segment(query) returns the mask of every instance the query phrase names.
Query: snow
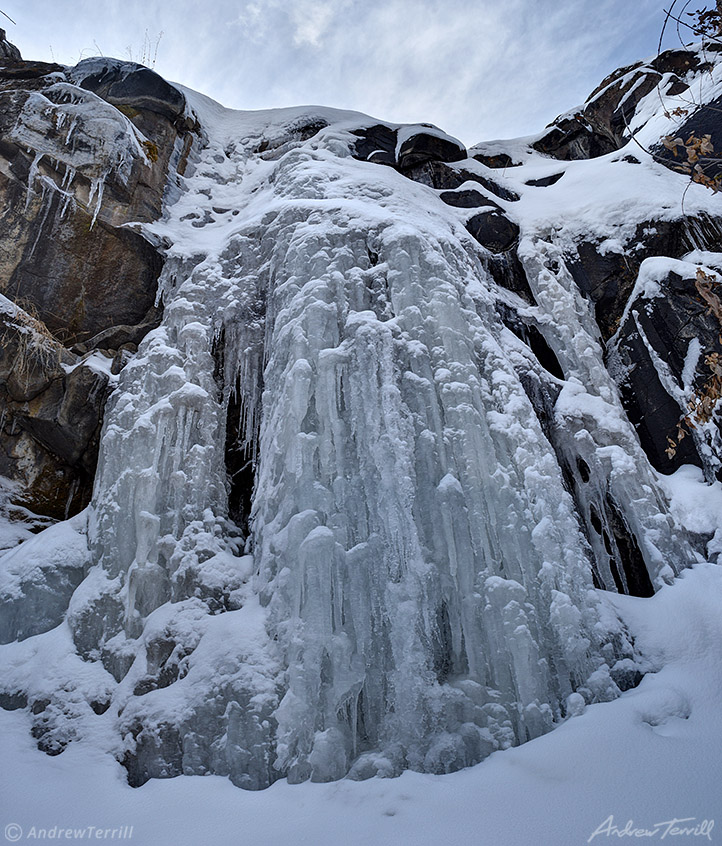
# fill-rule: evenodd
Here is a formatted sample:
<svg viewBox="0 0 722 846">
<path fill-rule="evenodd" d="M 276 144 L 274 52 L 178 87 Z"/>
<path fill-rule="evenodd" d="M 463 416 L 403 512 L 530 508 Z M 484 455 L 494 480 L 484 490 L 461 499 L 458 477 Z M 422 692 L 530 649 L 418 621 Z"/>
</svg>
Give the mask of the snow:
<svg viewBox="0 0 722 846">
<path fill-rule="evenodd" d="M 698 338 L 692 338 L 689 343 L 682 374 L 682 384 L 686 394 L 691 394 L 693 387 L 693 382 L 702 352 L 702 346 Z"/>
<path fill-rule="evenodd" d="M 6 553 L 2 560 L 3 564 L 0 570 L 0 591 L 4 597 L 19 596 L 22 592 L 21 587 L 22 583 L 42 579 L 44 569 L 52 570 L 69 566 L 76 566 L 78 558 L 85 554 L 85 541 L 80 539 L 86 518 L 86 514 L 79 514 L 67 521 L 62 522 L 48 528 L 39 536 L 22 545 L 22 549 L 16 548 Z"/>
<path fill-rule="evenodd" d="M 109 383 L 114 384 L 117 380 L 117 374 L 112 373 L 113 358 L 104 354 L 100 350 L 95 350 L 85 355 L 73 365 L 62 365 L 65 372 L 69 373 L 79 367 L 86 367 L 94 373 L 106 377 Z"/>
<path fill-rule="evenodd" d="M 27 540 L 32 539 L 34 531 L 38 531 L 42 528 L 47 528 L 53 521 L 48 518 L 36 515 L 24 507 L 13 503 L 20 491 L 18 483 L 10 479 L 0 476 L 0 555 Z"/>
<path fill-rule="evenodd" d="M 685 526 L 689 531 L 704 536 L 713 536 L 708 549 L 709 560 L 713 561 L 720 551 L 717 547 L 722 539 L 722 483 L 717 481 L 710 485 L 705 484 L 702 470 L 693 466 L 683 466 L 670 476 L 660 476 L 660 481 L 665 489 L 670 500 L 670 510 L 680 524 Z M 722 563 L 718 558 L 716 563 Z"/>
<path fill-rule="evenodd" d="M 697 825 L 720 816 L 718 751 L 722 742 L 722 662 L 718 645 L 722 638 L 722 568 L 699 564 L 653 598 L 607 597 L 623 618 L 652 669 L 639 686 L 614 701 L 588 707 L 553 732 L 516 748 L 497 752 L 473 768 L 443 776 L 407 772 L 395 779 L 292 785 L 282 781 L 261 792 L 240 791 L 218 775 L 155 780 L 136 790 L 127 786 L 122 768 L 88 741 L 76 741 L 61 755 L 50 759 L 33 747 L 27 713 L 0 711 L 3 825 L 15 823 L 27 834 L 32 828 L 133 826 L 131 842 L 159 846 L 194 846 L 205 841 L 224 846 L 243 840 L 260 846 L 295 843 L 411 846 L 452 842 L 457 846 L 474 846 L 480 842 L 519 846 L 539 843 L 572 846 L 590 841 L 596 831 L 610 824 L 657 831 L 650 841 L 661 840 L 665 825 L 675 818 L 687 821 L 678 826 Z M 718 832 L 708 825 L 709 836 L 702 834 L 690 842 L 717 842 Z M 610 842 L 603 832 L 590 842 Z"/>
</svg>

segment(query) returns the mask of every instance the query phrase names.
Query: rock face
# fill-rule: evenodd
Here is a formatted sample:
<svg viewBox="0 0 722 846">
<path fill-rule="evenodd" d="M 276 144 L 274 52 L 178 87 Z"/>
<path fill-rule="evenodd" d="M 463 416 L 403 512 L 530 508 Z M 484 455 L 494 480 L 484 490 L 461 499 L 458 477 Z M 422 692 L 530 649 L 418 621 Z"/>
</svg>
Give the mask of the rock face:
<svg viewBox="0 0 722 846">
<path fill-rule="evenodd" d="M 20 62 L 22 59 L 20 52 L 17 47 L 7 41 L 5 30 L 0 28 L 0 59 L 7 61 Z"/>
<path fill-rule="evenodd" d="M 588 159 L 616 151 L 628 142 L 633 127 L 635 111 L 643 99 L 652 92 L 672 96 L 685 92 L 689 87 L 686 77 L 691 71 L 701 73 L 710 69 L 711 64 L 697 51 L 671 50 L 663 53 L 648 63 L 640 62 L 613 72 L 592 93 L 586 103 L 579 110 L 558 117 L 532 146 L 540 152 L 562 160 Z M 708 124 L 709 116 L 703 123 Z"/>
<path fill-rule="evenodd" d="M 171 86 L 147 68 L 110 59 L 92 59 L 71 68 L 24 62 L 7 48 L 0 69 L 0 186 L 9 212 L 0 221 L 0 386 L 2 499 L 61 520 L 0 558 L 0 705 L 29 709 L 40 748 L 55 755 L 80 736 L 117 755 L 134 786 L 158 776 L 218 774 L 247 789 L 262 789 L 283 776 L 293 782 L 456 770 L 550 730 L 586 703 L 609 701 L 638 681 L 645 666 L 594 588 L 648 597 L 701 556 L 719 561 L 719 539 L 680 524 L 661 475 L 695 462 L 711 483 L 721 470 L 722 289 L 719 208 L 714 194 L 649 153 L 689 119 L 702 134 L 713 117 L 722 65 L 699 45 L 612 73 L 586 103 L 531 139 L 489 143 L 470 150 L 431 125 L 400 126 L 329 108 L 234 112 Z M 676 113 L 676 97 L 693 85 L 704 107 L 693 116 Z M 52 658 L 57 665 L 51 679 L 37 669 Z"/>
<path fill-rule="evenodd" d="M 83 362 L 59 343 L 43 323 L 3 298 L 0 319 L 0 398 L 4 420 L 3 451 L 0 457 L 0 473 L 6 478 L 21 482 L 23 491 L 21 501 L 37 513 L 60 519 L 78 511 L 90 499 L 102 412 L 108 392 L 108 376 L 97 367 L 97 358 Z"/>
<path fill-rule="evenodd" d="M 722 303 L 716 275 L 686 262 L 650 259 L 640 271 L 647 285 L 639 286 L 630 300 L 625 319 L 612 341 L 610 355 L 614 367 L 620 375 L 620 385 L 629 413 L 652 464 L 662 472 L 671 473 L 683 464 L 694 464 L 703 468 L 710 482 L 721 470 L 720 432 L 712 410 L 719 398 L 720 357 L 722 353 Z"/>
<path fill-rule="evenodd" d="M 636 224 L 633 235 L 626 242 L 600 253 L 600 243 L 583 240 L 575 245 L 576 253 L 570 260 L 570 268 L 580 290 L 590 298 L 595 308 L 595 315 L 604 339 L 608 340 L 616 331 L 638 277 L 642 263 L 645 259 L 655 256 L 678 258 L 697 248 L 714 248 L 722 242 L 722 226 L 719 219 L 705 214 L 700 217 L 690 215 L 670 221 L 652 220 Z"/>
<path fill-rule="evenodd" d="M 5 211 L 0 222 L 0 292 L 16 307 L 6 312 L 2 350 L 4 374 L 13 374 L 0 391 L 4 437 L 1 474 L 21 484 L 23 501 L 32 511 L 57 518 L 75 513 L 89 501 L 97 456 L 98 438 L 112 360 L 117 371 L 148 330 L 159 324 L 161 311 L 156 303 L 157 281 L 162 265 L 161 255 L 136 227 L 160 216 L 163 198 L 184 168 L 192 137 L 184 117 L 184 96 L 147 68 L 111 60 L 88 59 L 72 69 L 23 61 L 18 51 L 3 41 L 0 77 L 0 193 Z M 82 360 L 96 349 L 91 365 Z M 33 343 L 26 344 L 26 332 L 32 333 Z"/>
</svg>

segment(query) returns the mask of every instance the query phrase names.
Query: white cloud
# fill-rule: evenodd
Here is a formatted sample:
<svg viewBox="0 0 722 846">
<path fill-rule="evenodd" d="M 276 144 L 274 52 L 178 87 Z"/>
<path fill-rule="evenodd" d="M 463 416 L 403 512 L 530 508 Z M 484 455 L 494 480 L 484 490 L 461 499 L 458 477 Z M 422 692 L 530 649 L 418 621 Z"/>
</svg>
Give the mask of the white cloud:
<svg viewBox="0 0 722 846">
<path fill-rule="evenodd" d="M 290 5 L 290 13 L 294 28 L 294 43 L 299 46 L 306 45 L 319 48 L 325 36 L 329 34 L 331 23 L 338 12 L 333 8 L 339 6 L 330 0 L 330 2 L 297 2 Z"/>
</svg>

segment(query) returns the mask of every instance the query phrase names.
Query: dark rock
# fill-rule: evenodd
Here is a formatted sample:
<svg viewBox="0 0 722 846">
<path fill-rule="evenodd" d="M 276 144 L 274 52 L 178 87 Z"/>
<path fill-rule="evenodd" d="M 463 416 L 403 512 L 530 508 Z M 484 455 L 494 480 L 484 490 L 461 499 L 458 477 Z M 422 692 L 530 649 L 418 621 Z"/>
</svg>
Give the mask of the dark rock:
<svg viewBox="0 0 722 846">
<path fill-rule="evenodd" d="M 501 299 L 496 301 L 496 309 L 502 323 L 528 347 L 529 355 L 514 356 L 515 368 L 547 438 L 555 451 L 567 490 L 574 499 L 581 526 L 588 538 L 592 555 L 590 561 L 595 587 L 641 596 L 651 595 L 652 588 L 641 553 L 639 540 L 625 520 L 622 512 L 611 495 L 604 475 L 594 472 L 579 451 L 580 443 L 574 430 L 555 424 L 556 417 L 555 404 L 561 390 L 560 381 L 565 376 L 557 357 L 543 334 L 544 325 L 536 322 L 530 309 L 517 310 Z"/>
<path fill-rule="evenodd" d="M 0 58 L 0 82 L 24 80 L 23 81 L 42 79 L 52 73 L 65 73 L 66 67 L 53 63 L 26 61 L 3 64 Z"/>
<path fill-rule="evenodd" d="M 519 227 L 497 210 L 476 214 L 467 221 L 466 228 L 475 239 L 484 247 L 494 253 L 500 253 L 510 250 L 516 245 L 519 235 Z"/>
<path fill-rule="evenodd" d="M 94 349 L 101 349 L 118 350 L 133 345 L 137 350 L 137 346 L 149 331 L 161 324 L 162 310 L 153 306 L 140 323 L 133 325 L 123 324 L 106 329 L 86 341 L 82 346 L 84 352 Z"/>
<path fill-rule="evenodd" d="M 667 96 L 676 96 L 688 90 L 689 86 L 688 84 L 679 80 L 674 80 L 665 92 Z"/>
<path fill-rule="evenodd" d="M 51 407 L 44 413 L 40 413 L 23 421 L 22 415 L 18 413 L 17 418 L 37 440 L 44 444 L 49 450 L 72 466 L 80 465 L 90 473 L 94 468 L 97 443 L 90 456 L 91 441 L 97 440 L 107 393 L 108 380 L 106 376 L 81 365 L 72 370 L 65 378 L 62 395 L 56 408 Z"/>
<path fill-rule="evenodd" d="M 703 70 L 707 64 L 701 60 L 699 54 L 696 52 L 683 49 L 671 49 L 663 52 L 656 57 L 650 62 L 650 66 L 661 74 L 665 74 L 670 73 L 683 76 L 690 70 Z"/>
<path fill-rule="evenodd" d="M 530 364 L 516 365 L 518 374 L 523 387 L 535 411 L 546 437 L 553 443 L 554 406 L 561 390 L 560 385 L 553 379 L 548 378 L 549 369 L 538 360 L 536 364 L 542 364 L 543 369 Z M 532 347 L 537 345 L 537 339 L 541 337 L 544 345 L 556 362 L 554 369 L 561 371 L 559 364 L 531 317 L 526 316 L 522 317 L 517 311 L 501 300 L 497 300 L 495 307 L 502 323 L 528 347 L 530 351 L 536 355 Z M 530 356 L 529 361 L 533 362 L 534 358 Z"/>
<path fill-rule="evenodd" d="M 134 654 L 121 651 L 116 651 L 104 645 L 101 651 L 101 661 L 106 670 L 119 682 L 127 675 L 134 661 Z"/>
<path fill-rule="evenodd" d="M 486 258 L 486 267 L 496 284 L 515 293 L 534 306 L 536 302 L 528 282 L 525 271 L 518 257 L 516 250 L 510 250 L 502 253 L 491 253 Z"/>
<path fill-rule="evenodd" d="M 633 164 L 640 164 L 640 160 L 631 154 L 627 154 L 621 158 L 621 162 L 622 161 Z"/>
<path fill-rule="evenodd" d="M 547 129 L 543 136 L 531 145 L 538 151 L 558 159 L 567 160 L 591 158 L 607 154 L 624 146 L 630 138 L 629 126 L 641 100 L 658 86 L 666 75 L 672 75 L 665 93 L 672 96 L 681 93 L 689 88 L 683 77 L 691 70 L 702 71 L 711 67 L 710 63 L 702 62 L 698 53 L 692 50 L 679 49 L 664 51 L 647 64 L 641 62 L 621 68 L 608 76 L 592 93 L 585 104 L 575 115 L 566 114 L 556 119 Z"/>
<path fill-rule="evenodd" d="M 695 338 L 701 343 L 702 351 L 694 381 L 695 390 L 701 390 L 712 373 L 703 362 L 707 354 L 722 353 L 721 326 L 696 287 L 695 279 L 685 278 L 670 272 L 662 284 L 664 296 L 642 299 L 633 305 L 627 319 L 615 339 L 609 355 L 612 372 L 620 373 L 619 384 L 624 406 L 639 435 L 640 441 L 652 465 L 661 472 L 671 473 L 683 464 L 703 465 L 690 432 L 680 441 L 678 437 L 678 424 L 687 412 L 669 394 L 663 386 L 642 334 L 661 359 L 667 364 L 674 379 L 680 384 L 690 342 Z M 670 444 L 668 438 L 675 442 L 675 453 L 667 453 Z"/>
<path fill-rule="evenodd" d="M 493 175 L 485 176 L 458 166 L 452 167 L 441 162 L 432 161 L 404 170 L 404 176 L 438 190 L 455 190 L 467 182 L 471 181 L 480 185 L 496 197 L 503 200 L 513 202 L 519 200 L 519 196 L 514 192 L 499 184 L 493 179 Z"/>
<path fill-rule="evenodd" d="M 119 654 L 110 650 L 105 643 L 108 632 L 116 633 L 122 629 L 126 610 L 123 601 L 112 593 L 106 592 L 78 608 L 74 608 L 66 616 L 78 654 L 85 660 L 97 660 L 99 650 L 105 668 L 119 681 L 124 677 L 133 662 L 133 657 L 123 652 Z"/>
<path fill-rule="evenodd" d="M 521 166 L 522 162 L 515 162 L 507 153 L 487 154 L 476 152 L 472 154 L 472 158 L 489 168 L 494 169 L 505 169 L 511 167 Z"/>
<path fill-rule="evenodd" d="M 0 62 L 20 62 L 22 59 L 19 49 L 8 41 L 6 37 L 6 33 L 4 29 L 0 28 Z"/>
<path fill-rule="evenodd" d="M 157 689 L 158 685 L 156 679 L 152 678 L 143 678 L 137 682 L 133 689 L 133 696 L 142 696 Z"/>
<path fill-rule="evenodd" d="M 111 326 L 140 323 L 153 305 L 162 261 L 156 250 L 136 232 L 102 219 L 102 213 L 91 229 L 92 215 L 80 206 L 63 214 L 61 192 L 35 193 L 26 202 L 28 173 L 32 156 L 14 146 L 5 149 L 12 158 L 0 179 L 0 195 L 7 210 L 0 221 L 0 292 L 16 301 L 30 303 L 39 319 L 70 343 L 86 339 Z M 137 196 L 125 212 L 129 216 L 140 211 Z M 125 221 L 110 205 L 108 210 L 121 225 Z M 162 181 L 155 203 L 160 210 Z M 53 172 L 48 164 L 47 176 L 52 180 Z"/>
<path fill-rule="evenodd" d="M 305 117 L 286 126 L 286 131 L 291 134 L 294 140 L 303 142 L 313 137 L 329 125 L 328 121 L 320 117 L 313 117 L 307 118 Z"/>
<path fill-rule="evenodd" d="M 27 707 L 27 695 L 22 692 L 9 693 L 5 692 L 0 692 L 0 708 L 7 710 L 18 710 Z"/>
<path fill-rule="evenodd" d="M 641 262 L 648 257 L 659 255 L 677 258 L 694 249 L 718 249 L 722 239 L 722 223 L 706 216 L 681 218 L 673 221 L 653 221 L 641 223 L 637 226 L 634 237 L 624 245 L 622 252 L 606 252 L 603 256 L 598 250 L 599 243 L 583 242 L 577 246 L 577 256 L 570 259 L 568 265 L 577 285 L 595 303 L 595 314 L 605 341 L 613 335 L 617 328 L 629 296 L 634 286 Z"/>
<path fill-rule="evenodd" d="M 67 365 L 76 359 L 50 336 L 35 329 L 43 325 L 19 310 L 16 317 L 0 316 L 0 404 L 11 428 L 28 434 L 53 455 L 53 462 L 89 473 L 93 470 L 103 409 L 106 397 L 107 377 L 81 365 L 66 372 Z M 5 468 L 6 476 L 15 477 L 10 468 Z M 51 472 L 53 466 L 40 466 Z"/>
<path fill-rule="evenodd" d="M 547 187 L 552 185 L 559 181 L 564 176 L 564 172 L 537 179 L 528 180 L 525 184 L 528 186 L 541 187 Z"/>
<path fill-rule="evenodd" d="M 496 307 L 505 326 L 509 329 L 528 346 L 537 361 L 545 371 L 558 379 L 563 380 L 565 377 L 559 361 L 534 321 L 528 318 L 523 318 L 504 303 L 498 302 Z M 560 390 L 555 390 L 554 402 Z M 548 419 L 552 419 L 553 415 Z"/>
<path fill-rule="evenodd" d="M 167 723 L 161 723 L 155 731 L 140 729 L 135 733 L 135 753 L 127 753 L 122 762 L 128 773 L 128 782 L 131 787 L 140 787 L 151 778 L 169 778 L 183 774 L 183 751 L 180 731 L 177 727 Z"/>
<path fill-rule="evenodd" d="M 123 229 L 113 229 L 99 221 L 91 232 L 87 228 L 87 222 L 77 215 L 63 217 L 59 212 L 60 196 L 54 193 L 49 199 L 49 212 L 45 220 L 35 218 L 29 226 L 17 207 L 0 222 L 0 238 L 8 247 L 0 253 L 0 267 L 13 269 L 0 283 L 0 292 L 16 300 L 31 303 L 39 317 L 51 331 L 64 336 L 69 344 L 87 339 L 112 326 L 140 324 L 155 301 L 155 294 L 162 261 L 156 250 L 136 233 Z M 9 240 L 11 232 L 18 232 L 23 239 L 20 245 Z M 38 235 L 41 225 L 44 231 L 37 241 L 30 240 L 33 234 Z"/>
<path fill-rule="evenodd" d="M 151 71 L 131 63 L 100 59 L 85 61 L 71 71 L 58 65 L 17 61 L 0 62 L 0 199 L 5 210 L 0 221 L 0 292 L 23 307 L 27 321 L 36 321 L 45 340 L 28 355 L 18 345 L 18 327 L 0 326 L 6 346 L 0 352 L 0 369 L 4 375 L 0 395 L 4 424 L 1 437 L 0 473 L 21 484 L 17 501 L 39 514 L 61 519 L 85 506 L 91 493 L 107 379 L 83 366 L 66 373 L 67 365 L 78 365 L 78 356 L 62 350 L 63 344 L 81 354 L 95 348 L 110 350 L 113 372 L 119 372 L 145 334 L 159 323 L 161 312 L 155 305 L 157 282 L 163 264 L 158 248 L 127 224 L 154 220 L 160 215 L 164 194 L 187 164 L 194 135 L 188 131 L 183 94 Z M 143 133 L 145 156 L 137 156 L 122 175 L 102 160 L 102 147 L 98 147 L 98 161 L 92 159 L 97 131 L 92 114 L 86 131 L 82 118 L 74 128 L 75 147 L 70 150 L 52 122 L 58 93 L 51 87 L 60 72 L 108 100 L 108 121 L 124 125 L 115 107 Z M 46 123 L 19 137 L 16 127 L 24 125 L 25 106 L 34 91 L 48 97 L 49 107 L 37 118 Z M 69 161 L 73 179 L 62 190 L 71 192 L 72 202 L 67 203 L 67 194 L 52 188 L 63 183 L 68 158 L 76 147 L 84 151 L 80 167 Z M 92 181 L 100 174 L 104 180 L 102 203 L 97 210 L 89 199 Z M 42 141 L 42 158 L 28 146 L 34 131 Z M 27 189 L 34 167 L 38 172 L 30 193 Z M 3 362 L 15 362 L 9 370 Z"/>
<path fill-rule="evenodd" d="M 632 689 L 638 686 L 644 676 L 636 665 L 629 659 L 624 659 L 615 663 L 609 672 L 612 678 L 622 692 Z"/>
<path fill-rule="evenodd" d="M 51 336 L 42 323 L 18 309 L 15 315 L 5 314 L 0 317 L 0 414 L 4 422 L 0 437 L 0 474 L 19 483 L 21 488 L 20 501 L 37 513 L 60 519 L 85 506 L 90 495 L 93 479 L 88 475 L 94 463 L 107 380 L 80 367 L 67 374 L 65 368 L 78 360 Z M 47 445 L 51 441 L 57 451 Z"/>
<path fill-rule="evenodd" d="M 532 147 L 543 154 L 562 160 L 570 160 L 594 158 L 615 151 L 619 146 L 611 134 L 604 129 L 592 126 L 581 113 L 571 118 L 567 117 L 559 119 L 550 127 L 543 137 L 533 143 Z"/>
<path fill-rule="evenodd" d="M 722 159 L 719 154 L 722 149 L 722 96 L 711 102 L 694 109 L 691 115 L 676 129 L 674 135 L 686 141 L 691 135 L 700 138 L 706 135 L 710 135 L 714 153 L 701 159 L 699 163 L 703 170 L 704 176 L 714 180 L 722 177 Z M 671 169 L 691 174 L 691 168 L 684 163 L 684 154 L 678 150 L 676 156 L 661 144 L 652 148 L 656 158 Z"/>
<path fill-rule="evenodd" d="M 621 563 L 623 569 L 626 585 L 621 589 L 617 586 L 620 593 L 626 593 L 633 596 L 648 598 L 654 595 L 654 590 L 637 539 L 624 518 L 622 511 L 608 494 L 606 500 L 605 514 L 612 533 L 613 545 L 612 561 Z"/>
<path fill-rule="evenodd" d="M 419 132 L 405 139 L 399 147 L 398 156 L 398 166 L 403 170 L 429 161 L 452 162 L 459 161 L 467 158 L 466 149 L 456 140 L 448 136 L 441 136 L 431 133 Z"/>
<path fill-rule="evenodd" d="M 624 146 L 629 139 L 628 127 L 640 101 L 661 82 L 664 74 L 678 74 L 683 77 L 690 69 L 703 70 L 697 52 L 683 50 L 670 50 L 662 53 L 646 66 L 643 62 L 622 68 L 609 75 L 592 93 L 583 107 L 574 115 L 567 114 L 556 119 L 532 146 L 541 153 L 563 160 L 584 159 L 607 154 Z M 683 80 L 675 77 L 671 81 L 666 93 L 681 93 L 688 86 Z"/>
<path fill-rule="evenodd" d="M 355 142 L 354 151 L 354 156 L 361 160 L 396 167 L 396 159 L 397 132 L 386 125 L 378 124 L 367 128 L 353 130 L 352 134 L 358 136 L 359 140 Z"/>
<path fill-rule="evenodd" d="M 448 205 L 461 208 L 475 208 L 489 206 L 499 209 L 500 207 L 478 191 L 471 189 L 451 191 L 445 191 L 440 194 L 440 199 Z"/>
<path fill-rule="evenodd" d="M 183 116 L 185 111 L 185 98 L 181 92 L 153 71 L 139 64 L 112 59 L 91 58 L 80 62 L 71 72 L 71 78 L 83 88 L 91 91 L 113 105 L 148 111 L 161 115 L 172 122 Z"/>
</svg>

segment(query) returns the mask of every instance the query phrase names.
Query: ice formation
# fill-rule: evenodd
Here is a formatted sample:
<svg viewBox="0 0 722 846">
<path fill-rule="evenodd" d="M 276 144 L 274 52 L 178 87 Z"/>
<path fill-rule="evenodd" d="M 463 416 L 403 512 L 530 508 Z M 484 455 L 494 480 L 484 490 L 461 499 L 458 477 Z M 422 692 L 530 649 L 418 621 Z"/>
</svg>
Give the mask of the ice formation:
<svg viewBox="0 0 722 846">
<path fill-rule="evenodd" d="M 122 371 L 106 410 L 95 489 L 76 566 L 83 574 L 59 629 L 1 649 L 6 686 L 49 701 L 38 733 L 48 751 L 59 751 L 71 738 L 92 735 L 127 765 L 132 783 L 180 773 L 228 775 L 239 786 L 258 790 L 283 776 L 295 781 L 398 774 L 406 768 L 441 774 L 477 762 L 492 752 L 543 734 L 587 702 L 614 699 L 632 653 L 624 631 L 602 603 L 595 586 L 647 596 L 695 558 L 686 538 L 676 527 L 604 362 L 598 327 L 568 268 L 563 239 L 530 202 L 518 252 L 532 296 L 528 300 L 494 282 L 487 253 L 464 228 L 465 210 L 441 203 L 437 192 L 391 169 L 352 158 L 353 131 L 374 124 L 366 116 L 323 109 L 236 113 L 184 90 L 202 130 L 181 194 L 171 196 L 163 219 L 143 229 L 167 256 L 159 290 L 165 317 Z M 29 694 L 28 665 L 59 655 L 55 672 Z M 51 91 L 75 103 L 78 89 L 63 82 Z M 144 155 L 136 135 L 128 135 L 131 154 Z M 73 550 L 86 525 L 75 517 Z M 513 218 L 513 201 L 495 200 Z"/>
</svg>

